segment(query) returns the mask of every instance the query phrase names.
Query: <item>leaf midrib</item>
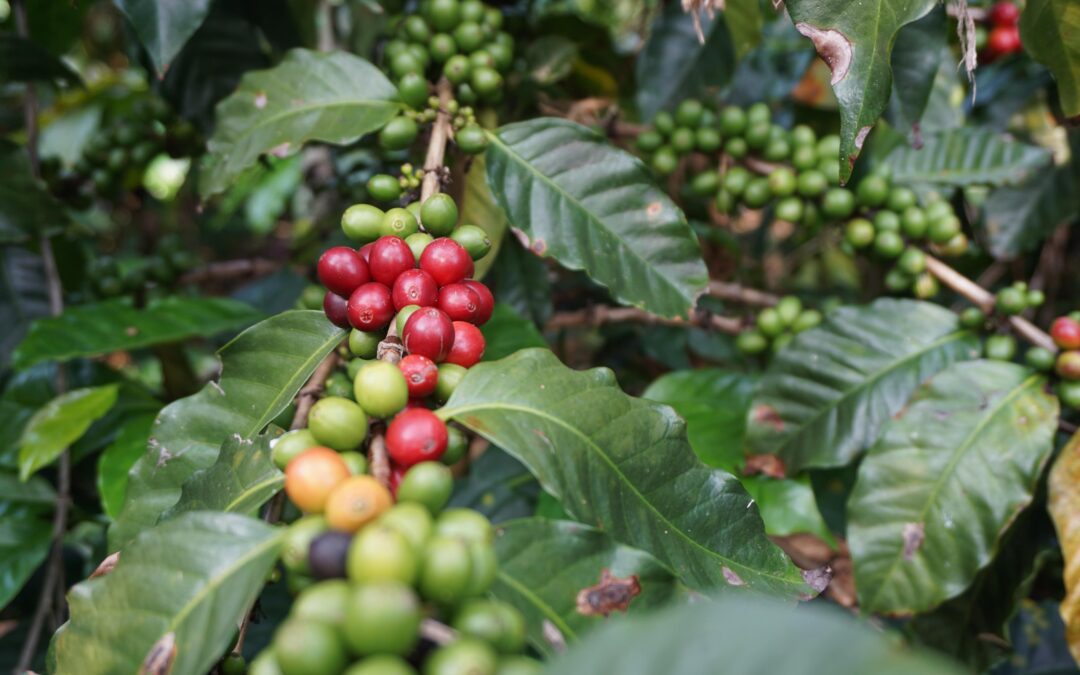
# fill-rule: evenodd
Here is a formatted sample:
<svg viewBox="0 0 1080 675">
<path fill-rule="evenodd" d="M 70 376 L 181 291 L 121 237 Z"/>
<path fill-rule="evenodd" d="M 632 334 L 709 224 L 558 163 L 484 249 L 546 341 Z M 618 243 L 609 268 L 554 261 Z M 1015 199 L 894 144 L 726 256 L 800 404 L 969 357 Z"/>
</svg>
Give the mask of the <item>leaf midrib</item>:
<svg viewBox="0 0 1080 675">
<path fill-rule="evenodd" d="M 717 558 L 732 566 L 746 571 L 751 575 L 773 579 L 787 586 L 798 585 L 794 579 L 759 570 L 731 559 L 703 545 L 674 524 L 645 497 L 602 449 L 589 437 L 575 427 L 559 419 L 540 410 L 519 405 L 503 403 L 482 403 L 463 406 L 453 409 L 444 408 L 435 413 L 442 419 L 457 417 L 474 411 L 493 410 L 504 410 L 533 415 L 563 428 L 583 440 L 584 444 L 598 455 L 615 475 L 660 522 L 666 525 L 692 546 L 705 552 L 710 556 Z M 486 435 L 483 430 L 473 429 L 482 435 Z"/>
<path fill-rule="evenodd" d="M 639 260 L 646 272 L 653 271 L 648 276 L 659 279 L 662 284 L 675 292 L 676 296 L 682 298 L 689 303 L 688 311 L 694 302 L 694 297 L 685 295 L 680 288 L 671 282 L 665 275 L 655 272 L 653 265 L 630 246 L 621 235 L 606 225 L 574 195 L 568 192 L 552 179 L 542 172 L 535 168 L 522 156 L 516 152 L 495 133 L 488 130 L 487 137 L 503 149 L 505 155 L 513 159 L 518 164 L 525 167 L 529 173 L 539 177 L 540 181 L 547 184 L 556 192 L 572 204 L 600 229 L 610 234 L 620 244 L 620 248 L 628 252 L 632 258 Z M 570 269 L 585 270 L 584 264 L 576 268 L 560 259 L 559 263 Z M 610 288 L 607 284 L 597 279 L 590 274 L 590 279 L 606 288 Z M 640 300 L 629 304 L 644 309 L 645 301 Z"/>
<path fill-rule="evenodd" d="M 854 387 L 845 391 L 832 405 L 821 408 L 807 421 L 799 425 L 798 430 L 773 449 L 773 453 L 782 456 L 783 450 L 800 437 L 805 429 L 816 424 L 824 414 L 832 410 L 837 409 L 853 395 L 867 388 L 885 376 L 907 365 L 909 361 L 921 358 L 932 351 L 941 347 L 952 341 L 970 337 L 970 332 L 962 330 L 949 333 L 935 341 L 926 345 L 923 349 L 913 352 L 884 369 L 877 372 Z M 805 464 L 799 464 L 806 467 L 825 466 L 831 465 Z"/>
<path fill-rule="evenodd" d="M 1021 394 L 1028 392 L 1034 384 L 1041 380 L 1042 376 L 1036 373 L 1029 376 L 1007 395 L 1001 398 L 982 418 L 973 430 L 965 438 L 936 479 L 915 521 L 917 523 L 925 521 L 928 514 L 945 484 L 952 476 L 960 462 L 986 427 L 1004 407 Z M 876 593 L 864 605 L 870 607 L 877 606 L 877 602 L 888 581 L 896 571 L 903 554 L 902 548 L 878 583 Z"/>
<path fill-rule="evenodd" d="M 529 589 L 500 568 L 496 576 L 515 591 L 524 597 L 552 622 L 562 632 L 564 637 L 568 637 L 573 640 L 577 640 L 577 635 L 555 610 Z"/>
</svg>

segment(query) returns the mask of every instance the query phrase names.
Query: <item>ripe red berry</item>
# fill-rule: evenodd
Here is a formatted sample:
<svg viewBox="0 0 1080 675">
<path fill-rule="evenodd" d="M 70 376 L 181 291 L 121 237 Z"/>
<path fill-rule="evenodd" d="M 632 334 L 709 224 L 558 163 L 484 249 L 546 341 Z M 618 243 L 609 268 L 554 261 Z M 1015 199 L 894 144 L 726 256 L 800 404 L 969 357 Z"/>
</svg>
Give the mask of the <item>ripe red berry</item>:
<svg viewBox="0 0 1080 675">
<path fill-rule="evenodd" d="M 1021 41 L 1018 27 L 1014 25 L 1010 26 L 1001 25 L 996 27 L 992 30 L 988 39 L 987 48 L 992 58 L 1013 53 L 1021 49 Z"/>
<path fill-rule="evenodd" d="M 1080 380 L 1080 352 L 1076 351 L 1064 352 L 1057 358 L 1057 364 L 1054 368 L 1063 380 Z"/>
<path fill-rule="evenodd" d="M 483 356 L 486 346 L 486 342 L 480 330 L 474 325 L 461 321 L 454 321 L 453 325 L 454 329 L 454 339 L 449 353 L 444 361 L 467 368 L 476 364 Z"/>
<path fill-rule="evenodd" d="M 375 242 L 371 242 L 366 244 L 359 249 L 358 248 L 358 252 L 365 262 L 366 263 L 370 263 L 370 255 Z"/>
<path fill-rule="evenodd" d="M 1051 327 L 1051 335 L 1058 347 L 1065 350 L 1075 350 L 1080 349 L 1080 323 L 1069 317 L 1064 316 L 1055 320 Z"/>
<path fill-rule="evenodd" d="M 438 293 L 438 308 L 445 312 L 453 321 L 466 321 L 470 323 L 475 323 L 480 309 L 480 301 L 475 291 L 463 283 L 454 283 L 442 287 Z"/>
<path fill-rule="evenodd" d="M 402 358 L 398 365 L 405 377 L 411 400 L 421 399 L 431 395 L 435 391 L 438 378 L 438 366 L 428 357 L 418 354 L 409 354 Z"/>
<path fill-rule="evenodd" d="M 440 287 L 450 284 L 459 282 L 473 274 L 474 266 L 472 259 L 464 248 L 454 240 L 443 237 L 434 240 L 425 248 L 420 260 L 420 268 L 426 271 L 433 277 Z"/>
<path fill-rule="evenodd" d="M 494 308 L 494 298 L 491 292 L 485 284 L 475 280 L 468 279 L 462 282 L 462 283 L 470 288 L 477 294 L 479 301 L 477 316 L 473 323 L 478 326 L 482 325 L 490 319 Z"/>
<path fill-rule="evenodd" d="M 357 288 L 351 295 L 348 301 L 348 321 L 354 328 L 364 331 L 372 331 L 384 328 L 394 316 L 394 310 L 390 290 L 386 286 L 376 282 L 369 282 Z"/>
<path fill-rule="evenodd" d="M 426 401 L 422 399 L 413 398 L 408 401 L 404 410 L 419 409 L 430 409 Z"/>
<path fill-rule="evenodd" d="M 438 298 L 438 287 L 434 279 L 425 271 L 418 269 L 409 269 L 399 275 L 393 285 L 392 296 L 395 309 L 399 310 L 408 305 L 417 305 L 423 307 L 436 305 Z"/>
<path fill-rule="evenodd" d="M 401 412 L 392 420 L 387 429 L 386 436 L 387 451 L 394 464 L 404 469 L 424 461 L 437 461 L 445 451 L 448 443 L 448 432 L 445 423 L 429 410 L 415 409 Z"/>
<path fill-rule="evenodd" d="M 415 267 L 415 259 L 410 248 L 402 239 L 392 236 L 385 236 L 378 239 L 371 250 L 369 264 L 371 276 L 374 280 L 388 287 L 392 287 L 395 281 L 400 274 Z"/>
<path fill-rule="evenodd" d="M 370 281 L 370 276 L 367 264 L 356 250 L 343 246 L 337 246 L 326 250 L 321 256 L 318 262 L 317 271 L 320 282 L 330 290 L 338 295 L 347 297 L 359 286 Z"/>
<path fill-rule="evenodd" d="M 324 296 L 323 306 L 324 312 L 329 320 L 336 325 L 343 328 L 351 327 L 347 311 L 348 299 L 328 291 Z"/>
<path fill-rule="evenodd" d="M 1020 15 L 1020 11 L 1017 5 L 1011 2 L 1005 0 L 995 3 L 990 13 L 990 20 L 996 26 L 1013 26 L 1018 23 Z"/>
<path fill-rule="evenodd" d="M 451 320 L 442 310 L 432 307 L 417 309 L 406 321 L 402 334 L 402 340 L 406 351 L 411 354 L 420 354 L 436 362 L 443 361 L 449 352 L 454 340 L 454 328 Z"/>
</svg>

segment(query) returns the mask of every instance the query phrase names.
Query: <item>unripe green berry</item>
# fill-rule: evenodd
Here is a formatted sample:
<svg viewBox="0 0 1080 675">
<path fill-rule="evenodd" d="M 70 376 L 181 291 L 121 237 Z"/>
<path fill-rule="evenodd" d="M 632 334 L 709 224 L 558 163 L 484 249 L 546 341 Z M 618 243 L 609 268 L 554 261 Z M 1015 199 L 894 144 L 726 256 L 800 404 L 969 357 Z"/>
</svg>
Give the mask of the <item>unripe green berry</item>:
<svg viewBox="0 0 1080 675">
<path fill-rule="evenodd" d="M 388 418 L 403 409 L 408 402 L 408 386 L 404 376 L 396 365 L 383 361 L 374 361 L 366 365 L 358 372 L 354 381 L 354 391 L 357 403 L 369 415 L 379 418 Z"/>
<path fill-rule="evenodd" d="M 379 238 L 385 213 L 379 208 L 369 204 L 355 204 L 347 209 L 343 214 L 341 223 L 343 231 L 348 238 L 363 243 L 367 243 Z"/>
</svg>

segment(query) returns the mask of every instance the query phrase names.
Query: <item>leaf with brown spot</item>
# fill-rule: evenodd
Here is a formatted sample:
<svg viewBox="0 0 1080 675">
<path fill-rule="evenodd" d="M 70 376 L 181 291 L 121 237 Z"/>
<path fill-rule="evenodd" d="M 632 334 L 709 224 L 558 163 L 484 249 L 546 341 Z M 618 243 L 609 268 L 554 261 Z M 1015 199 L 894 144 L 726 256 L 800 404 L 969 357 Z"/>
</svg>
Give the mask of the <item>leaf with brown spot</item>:
<svg viewBox="0 0 1080 675">
<path fill-rule="evenodd" d="M 141 675 L 170 675 L 177 655 L 176 634 L 171 632 L 162 637 L 150 650 L 138 672 Z"/>
<path fill-rule="evenodd" d="M 596 584 L 582 589 L 576 596 L 576 608 L 578 613 L 584 616 L 602 616 L 606 617 L 615 612 L 627 613 L 632 600 L 640 594 L 642 590 L 638 577 L 634 575 L 624 578 L 615 577 L 606 567 L 601 573 L 600 579 Z"/>
<path fill-rule="evenodd" d="M 853 558 L 860 603 L 864 611 L 897 614 L 921 613 L 963 593 L 999 552 L 1004 533 L 1020 511 L 1031 503 L 1038 478 L 1052 451 L 1059 407 L 1057 399 L 1045 391 L 1046 379 L 1018 365 L 990 360 L 955 364 L 939 374 L 917 392 L 904 416 L 887 424 L 879 442 L 872 447 L 861 465 L 849 500 L 847 536 Z"/>
</svg>

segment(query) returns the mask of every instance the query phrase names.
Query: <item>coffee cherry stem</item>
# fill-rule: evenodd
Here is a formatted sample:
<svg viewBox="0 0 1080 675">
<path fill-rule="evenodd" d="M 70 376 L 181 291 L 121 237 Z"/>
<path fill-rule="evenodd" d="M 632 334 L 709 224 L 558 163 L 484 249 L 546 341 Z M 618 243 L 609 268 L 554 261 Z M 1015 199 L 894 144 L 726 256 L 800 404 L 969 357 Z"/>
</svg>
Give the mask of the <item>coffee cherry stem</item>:
<svg viewBox="0 0 1080 675">
<path fill-rule="evenodd" d="M 452 99 L 453 91 L 451 83 L 443 77 L 436 86 L 437 93 L 439 98 L 439 106 L 428 147 L 423 168 L 424 173 L 420 198 L 421 204 L 440 190 L 440 183 L 446 148 L 451 128 L 451 116 L 448 111 L 448 105 Z"/>
<path fill-rule="evenodd" d="M 428 618 L 424 618 L 421 622 L 419 630 L 420 636 L 424 639 L 441 646 L 449 644 L 457 638 L 457 631 L 443 623 L 434 619 Z"/>
<path fill-rule="evenodd" d="M 926 270 L 945 285 L 974 304 L 988 314 L 992 312 L 996 301 L 994 295 L 935 257 L 926 255 Z M 1044 348 L 1056 353 L 1058 349 L 1051 336 L 1021 316 L 1009 316 L 1007 321 L 1018 335 L 1033 345 Z"/>
<path fill-rule="evenodd" d="M 391 467 L 385 439 L 385 428 L 382 424 L 373 431 L 368 448 L 368 461 L 370 473 L 380 484 L 389 489 L 391 480 Z"/>
<path fill-rule="evenodd" d="M 707 294 L 725 301 L 735 302 L 746 305 L 767 307 L 776 305 L 779 301 L 779 297 L 771 293 L 753 288 L 743 286 L 736 283 L 711 280 L 708 285 Z"/>
</svg>

